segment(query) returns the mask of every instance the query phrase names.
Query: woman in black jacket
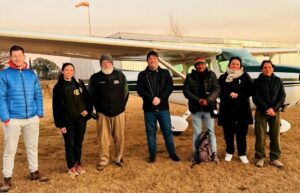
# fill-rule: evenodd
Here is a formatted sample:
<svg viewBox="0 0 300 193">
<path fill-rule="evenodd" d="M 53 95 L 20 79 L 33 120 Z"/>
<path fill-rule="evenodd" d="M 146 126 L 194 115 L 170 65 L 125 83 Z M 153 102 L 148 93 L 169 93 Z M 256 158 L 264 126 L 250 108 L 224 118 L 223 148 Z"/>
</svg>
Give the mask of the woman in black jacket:
<svg viewBox="0 0 300 193">
<path fill-rule="evenodd" d="M 60 129 L 64 138 L 65 144 L 65 150 L 68 169 L 68 174 L 73 178 L 85 172 L 81 167 L 81 155 L 82 143 L 84 138 L 84 134 L 86 129 L 86 123 L 89 118 L 93 108 L 90 97 L 86 88 L 81 80 L 77 80 L 73 77 L 74 73 L 74 65 L 70 63 L 64 63 L 62 67 L 62 71 L 60 75 L 57 83 L 54 87 L 53 92 L 53 113 L 55 125 Z"/>
<path fill-rule="evenodd" d="M 221 127 L 222 125 L 224 130 L 224 135 L 226 143 L 226 152 L 225 161 L 231 161 L 234 151 L 234 134 L 236 134 L 236 138 L 238 153 L 240 159 L 242 163 L 249 163 L 246 154 L 246 137 L 248 130 L 248 125 L 253 123 L 252 113 L 250 106 L 249 98 L 252 94 L 253 85 L 250 77 L 247 72 L 244 72 L 241 59 L 238 57 L 232 57 L 229 62 L 227 72 L 219 77 L 219 83 L 221 88 L 220 103 L 220 109 L 218 123 Z"/>
</svg>

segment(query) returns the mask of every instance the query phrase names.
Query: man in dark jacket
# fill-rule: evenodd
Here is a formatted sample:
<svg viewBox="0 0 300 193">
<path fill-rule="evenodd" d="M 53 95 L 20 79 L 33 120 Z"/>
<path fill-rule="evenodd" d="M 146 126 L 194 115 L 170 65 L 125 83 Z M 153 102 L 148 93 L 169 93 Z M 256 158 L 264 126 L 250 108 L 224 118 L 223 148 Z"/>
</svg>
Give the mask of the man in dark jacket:
<svg viewBox="0 0 300 193">
<path fill-rule="evenodd" d="M 138 76 L 137 89 L 138 94 L 143 98 L 143 105 L 144 115 L 147 137 L 148 147 L 150 156 L 149 159 L 149 163 L 155 162 L 156 158 L 156 125 L 158 120 L 162 132 L 164 137 L 166 147 L 170 157 L 174 161 L 180 161 L 179 157 L 176 155 L 174 146 L 173 137 L 171 129 L 172 128 L 169 110 L 169 106 L 168 99 L 172 92 L 173 86 L 173 82 L 172 78 L 167 70 L 160 68 L 158 64 L 158 53 L 154 51 L 150 51 L 147 55 L 147 60 L 148 66 L 144 71 L 140 72 Z"/>
<path fill-rule="evenodd" d="M 97 112 L 98 119 L 97 120 L 97 127 L 99 147 L 99 162 L 97 166 L 97 170 L 99 171 L 103 170 L 109 161 L 109 156 L 110 136 L 112 136 L 114 140 L 115 148 L 115 159 L 117 166 L 122 167 L 123 163 L 122 157 L 124 148 L 124 140 L 125 118 L 125 108 L 128 98 L 128 88 L 125 76 L 122 72 L 113 69 L 113 58 L 108 54 L 103 54 L 100 58 L 101 71 L 92 75 L 90 79 L 89 88 L 90 93 L 93 99 L 94 105 Z"/>
<path fill-rule="evenodd" d="M 280 115 L 279 110 L 284 103 L 286 96 L 283 83 L 280 78 L 274 75 L 274 66 L 270 60 L 264 60 L 261 65 L 261 70 L 262 72 L 259 76 L 254 82 L 254 86 L 253 101 L 256 105 L 255 120 L 255 134 L 256 138 L 255 147 L 255 158 L 257 159 L 256 166 L 261 167 L 264 165 L 264 161 L 266 157 L 265 150 L 265 143 L 267 132 L 267 124 L 269 127 L 270 149 L 270 164 L 279 167 L 285 166 L 278 160 L 281 154 L 280 143 Z"/>
<path fill-rule="evenodd" d="M 184 85 L 183 92 L 185 96 L 189 101 L 189 109 L 192 114 L 192 122 L 194 130 L 192 144 L 193 155 L 195 155 L 196 150 L 195 143 L 198 136 L 201 132 L 202 128 L 202 121 L 205 127 L 209 132 L 211 144 L 212 151 L 213 153 L 212 158 L 216 163 L 220 163 L 217 154 L 217 147 L 216 138 L 214 130 L 214 120 L 212 116 L 215 112 L 216 100 L 220 93 L 220 87 L 216 76 L 214 72 L 207 69 L 206 64 L 205 58 L 201 57 L 197 58 L 194 64 L 196 70 L 194 70 L 189 74 L 187 76 Z"/>
<path fill-rule="evenodd" d="M 43 102 L 42 93 L 38 77 L 36 75 L 32 70 L 28 69 L 23 48 L 15 45 L 11 47 L 9 65 L 10 67 L 0 72 L 0 118 L 3 123 L 4 146 L 3 159 L 3 173 L 4 181 L 3 185 L 0 189 L 0 192 L 5 192 L 9 191 L 12 185 L 12 177 L 14 165 L 14 159 L 18 144 L 20 134 L 22 133 L 26 148 L 29 166 L 30 176 L 31 180 L 47 181 L 48 179 L 40 174 L 38 168 L 38 149 L 39 127 L 40 117 L 43 117 Z"/>
</svg>

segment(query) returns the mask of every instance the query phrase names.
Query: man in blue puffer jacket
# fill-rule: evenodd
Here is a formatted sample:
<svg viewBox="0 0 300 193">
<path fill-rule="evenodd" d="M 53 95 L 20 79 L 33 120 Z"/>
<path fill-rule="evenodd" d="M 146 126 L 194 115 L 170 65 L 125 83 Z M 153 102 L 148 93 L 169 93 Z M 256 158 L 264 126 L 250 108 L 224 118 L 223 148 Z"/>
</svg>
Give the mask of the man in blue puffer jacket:
<svg viewBox="0 0 300 193">
<path fill-rule="evenodd" d="M 4 143 L 3 166 L 3 171 L 4 183 L 0 190 L 0 192 L 7 192 L 12 186 L 12 177 L 14 165 L 14 159 L 18 144 L 19 136 L 22 133 L 27 152 L 28 161 L 29 165 L 30 177 L 31 180 L 47 181 L 49 179 L 40 174 L 38 170 L 38 148 L 39 126 L 40 117 L 43 117 L 43 104 L 42 93 L 38 78 L 32 70 L 27 69 L 27 65 L 25 61 L 24 49 L 19 46 L 11 46 L 10 53 L 9 67 L 6 69 L 0 72 L 0 115 L 1 121 L 5 124 L 3 125 Z"/>
</svg>

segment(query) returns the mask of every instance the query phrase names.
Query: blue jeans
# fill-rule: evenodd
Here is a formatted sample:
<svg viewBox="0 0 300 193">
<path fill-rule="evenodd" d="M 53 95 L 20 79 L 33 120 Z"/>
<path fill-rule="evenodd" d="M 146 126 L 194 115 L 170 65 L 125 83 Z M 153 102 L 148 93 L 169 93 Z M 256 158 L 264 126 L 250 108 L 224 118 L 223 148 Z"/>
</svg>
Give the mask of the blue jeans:
<svg viewBox="0 0 300 193">
<path fill-rule="evenodd" d="M 175 150 L 174 146 L 171 122 L 169 110 L 166 110 L 162 111 L 153 112 L 149 111 L 144 111 L 144 115 L 146 130 L 149 153 L 151 157 L 155 157 L 156 155 L 156 139 L 157 121 L 159 122 L 160 128 L 163 134 L 164 139 L 167 150 L 169 154 L 170 155 L 175 154 Z"/>
<path fill-rule="evenodd" d="M 211 144 L 212 152 L 215 153 L 217 152 L 217 148 L 216 139 L 214 128 L 214 120 L 215 119 L 211 118 L 210 112 L 206 112 L 202 111 L 200 112 L 192 113 L 192 124 L 194 129 L 192 143 L 192 148 L 193 152 L 196 152 L 195 143 L 198 136 L 201 133 L 202 129 L 202 121 L 206 129 L 207 130 L 209 131 L 210 139 Z"/>
</svg>

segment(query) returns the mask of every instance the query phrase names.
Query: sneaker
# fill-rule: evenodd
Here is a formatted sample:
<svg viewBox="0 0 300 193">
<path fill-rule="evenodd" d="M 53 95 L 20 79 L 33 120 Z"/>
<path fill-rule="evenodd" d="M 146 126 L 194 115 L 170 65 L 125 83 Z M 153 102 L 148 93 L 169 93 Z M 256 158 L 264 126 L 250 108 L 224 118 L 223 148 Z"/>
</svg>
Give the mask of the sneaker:
<svg viewBox="0 0 300 193">
<path fill-rule="evenodd" d="M 249 160 L 248 160 L 246 155 L 242 156 L 239 156 L 240 159 L 243 164 L 248 164 L 249 162 Z"/>
<path fill-rule="evenodd" d="M 101 171 L 104 170 L 105 166 L 106 165 L 97 165 L 96 167 L 97 171 Z"/>
<path fill-rule="evenodd" d="M 285 165 L 278 160 L 272 160 L 271 159 L 270 164 L 279 168 L 283 168 L 284 166 Z"/>
<path fill-rule="evenodd" d="M 32 180 L 33 182 L 33 180 L 42 182 L 46 182 L 49 181 L 49 177 L 48 179 L 45 175 L 44 177 L 38 170 L 32 173 L 30 173 L 30 180 Z"/>
<path fill-rule="evenodd" d="M 0 188 L 0 192 L 8 192 L 12 187 L 13 186 L 12 179 L 11 177 L 7 178 L 4 178 L 4 182 L 2 187 Z"/>
<path fill-rule="evenodd" d="M 73 167 L 75 167 L 76 171 L 78 174 L 82 174 L 86 173 L 86 169 L 85 171 L 80 165 L 77 164 Z"/>
<path fill-rule="evenodd" d="M 116 165 L 119 167 L 123 167 L 124 166 L 124 162 L 122 158 L 121 158 L 119 162 L 116 162 Z"/>
<path fill-rule="evenodd" d="M 233 154 L 226 153 L 225 160 L 225 161 L 230 162 L 232 160 Z"/>
<path fill-rule="evenodd" d="M 169 156 L 171 159 L 171 160 L 176 162 L 180 161 L 180 159 L 175 153 Z"/>
<path fill-rule="evenodd" d="M 77 170 L 76 166 L 73 167 L 68 170 L 68 175 L 72 178 L 74 178 L 78 176 L 79 174 Z"/>
<path fill-rule="evenodd" d="M 149 163 L 154 163 L 156 161 L 156 157 L 154 156 L 150 156 L 148 162 Z"/>
<path fill-rule="evenodd" d="M 215 151 L 212 155 L 212 161 L 213 161 L 218 164 L 219 163 L 219 159 L 216 152 Z"/>
<path fill-rule="evenodd" d="M 254 164 L 258 167 L 263 167 L 264 165 L 264 159 L 260 159 Z"/>
</svg>

